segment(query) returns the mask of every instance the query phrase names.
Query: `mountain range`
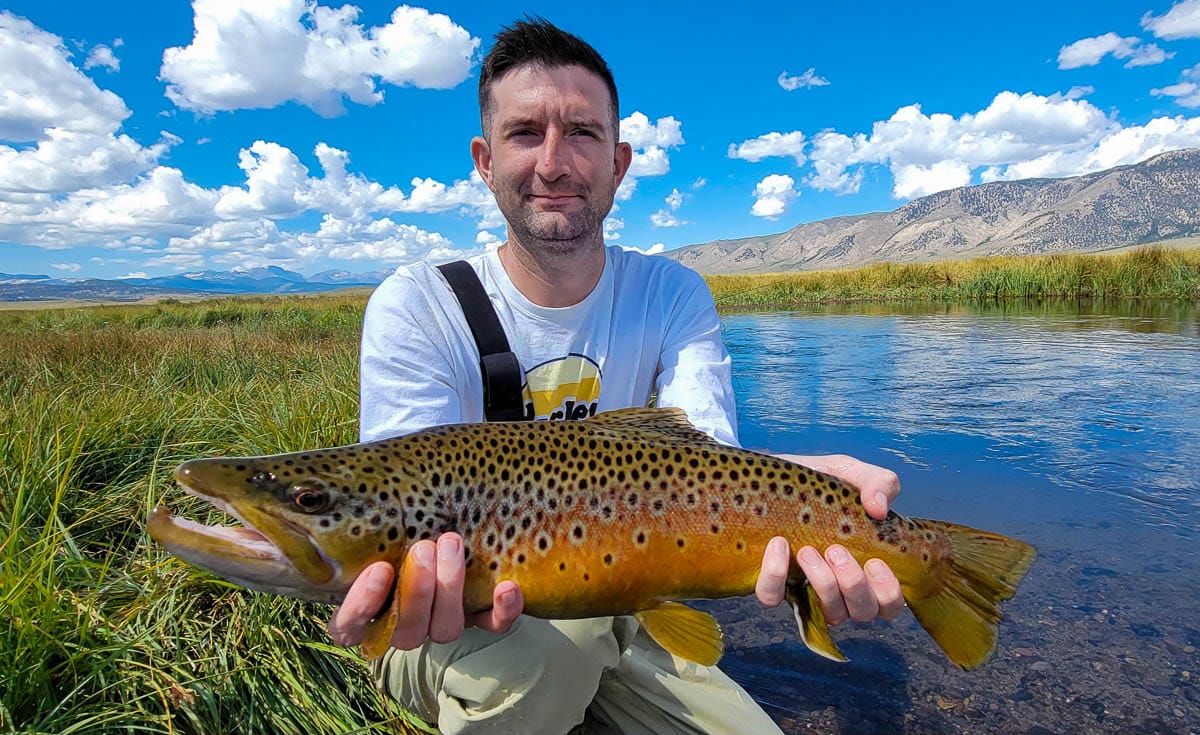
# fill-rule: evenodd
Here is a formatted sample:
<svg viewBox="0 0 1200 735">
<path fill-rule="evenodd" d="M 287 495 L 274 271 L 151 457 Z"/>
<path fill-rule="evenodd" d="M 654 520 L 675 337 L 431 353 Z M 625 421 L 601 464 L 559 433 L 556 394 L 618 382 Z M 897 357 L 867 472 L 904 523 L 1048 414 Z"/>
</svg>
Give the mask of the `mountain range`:
<svg viewBox="0 0 1200 735">
<path fill-rule="evenodd" d="M 839 217 L 803 224 L 778 234 L 690 245 L 664 254 L 704 274 L 810 270 L 859 266 L 883 261 L 907 263 L 995 255 L 1022 255 L 1094 251 L 1200 235 L 1200 149 L 1184 149 L 1157 155 L 1140 163 L 1069 178 L 1000 181 L 952 189 L 915 199 L 892 211 Z"/>
<path fill-rule="evenodd" d="M 327 270 L 309 277 L 275 266 L 266 267 L 225 271 L 206 271 L 151 278 L 108 279 L 62 279 L 39 275 L 0 273 L 0 301 L 31 301 L 64 299 L 85 300 L 130 301 L 146 298 L 181 297 L 226 294 L 311 293 L 357 286 L 375 286 L 391 273 L 392 269 L 357 274 L 342 270 Z"/>
</svg>

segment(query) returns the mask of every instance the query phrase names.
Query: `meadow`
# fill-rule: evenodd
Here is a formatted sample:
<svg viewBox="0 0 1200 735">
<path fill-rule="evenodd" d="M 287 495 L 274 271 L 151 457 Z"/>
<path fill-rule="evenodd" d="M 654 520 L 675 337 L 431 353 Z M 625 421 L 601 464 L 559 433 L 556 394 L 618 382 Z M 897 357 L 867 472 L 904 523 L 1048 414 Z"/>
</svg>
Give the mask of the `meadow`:
<svg viewBox="0 0 1200 735">
<path fill-rule="evenodd" d="M 375 691 L 356 651 L 334 646 L 324 632 L 330 608 L 240 590 L 166 554 L 147 538 L 143 519 L 160 502 L 199 520 L 214 522 L 221 515 L 175 489 L 169 472 L 180 461 L 198 456 L 263 454 L 350 443 L 356 439 L 358 339 L 365 294 L 209 299 L 186 303 L 0 311 L 0 733 L 388 733 L 417 731 L 417 723 Z M 779 307 L 806 301 L 864 299 L 942 299 L 1043 297 L 1200 299 L 1200 252 L 1155 249 L 1110 256 L 1054 256 L 1044 259 L 996 259 L 915 266 L 877 266 L 859 271 L 711 278 L 710 284 L 721 307 Z"/>
</svg>

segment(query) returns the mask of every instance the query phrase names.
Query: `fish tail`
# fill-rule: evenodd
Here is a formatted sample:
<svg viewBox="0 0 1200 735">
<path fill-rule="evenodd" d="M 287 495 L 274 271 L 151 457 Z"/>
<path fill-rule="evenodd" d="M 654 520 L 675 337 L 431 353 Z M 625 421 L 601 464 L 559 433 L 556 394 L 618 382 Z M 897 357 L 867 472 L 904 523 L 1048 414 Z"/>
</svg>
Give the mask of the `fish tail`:
<svg viewBox="0 0 1200 735">
<path fill-rule="evenodd" d="M 921 569 L 911 565 L 897 565 L 897 573 L 908 605 L 919 622 L 953 662 L 965 669 L 975 668 L 984 662 L 995 648 L 998 623 L 1000 619 L 999 603 L 1012 597 L 1018 584 L 1036 557 L 1036 550 L 1028 544 L 1008 537 L 942 521 L 920 520 L 923 527 L 948 538 L 953 554 L 939 569 Z M 831 636 L 819 599 L 807 579 L 797 574 L 788 580 L 785 596 L 795 615 L 803 642 L 814 652 L 834 660 L 847 661 Z"/>
<path fill-rule="evenodd" d="M 998 623 L 1001 617 L 999 603 L 1012 597 L 1018 584 L 1036 558 L 1036 550 L 1028 544 L 1008 537 L 942 521 L 921 520 L 921 524 L 930 531 L 945 533 L 953 553 L 943 570 L 934 570 L 931 576 L 933 583 L 914 584 L 899 580 L 906 591 L 906 601 L 918 621 L 954 663 L 965 669 L 975 668 L 984 662 L 995 649 Z"/>
</svg>

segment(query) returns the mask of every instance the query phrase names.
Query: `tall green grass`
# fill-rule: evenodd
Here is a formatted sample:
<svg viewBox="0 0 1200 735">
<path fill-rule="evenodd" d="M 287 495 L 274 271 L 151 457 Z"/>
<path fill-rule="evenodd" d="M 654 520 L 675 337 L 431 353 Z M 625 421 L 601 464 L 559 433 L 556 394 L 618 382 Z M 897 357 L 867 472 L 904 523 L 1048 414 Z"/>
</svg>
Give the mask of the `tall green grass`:
<svg viewBox="0 0 1200 735">
<path fill-rule="evenodd" d="M 324 630 L 330 608 L 239 590 L 166 554 L 146 537 L 143 519 L 160 500 L 213 523 L 220 514 L 183 499 L 170 480 L 170 468 L 185 458 L 219 454 L 259 454 L 356 440 L 356 355 L 362 300 L 328 299 L 2 313 L 0 317 L 0 731 L 24 733 L 284 733 L 413 732 L 409 718 L 375 691 L 356 652 L 331 645 Z"/>
<path fill-rule="evenodd" d="M 1200 299 L 1200 250 L 1179 250 L 1153 246 L 1116 254 L 1062 254 L 1032 257 L 995 257 L 924 264 L 884 263 L 851 270 L 814 271 L 753 275 L 709 275 L 709 284 L 719 307 L 763 307 L 827 301 L 876 300 L 959 300 L 1062 297 L 1067 298 L 1137 298 Z"/>
<path fill-rule="evenodd" d="M 0 733 L 382 733 L 413 731 L 414 721 L 375 691 L 356 652 L 331 645 L 325 632 L 328 608 L 240 590 L 172 557 L 151 543 L 144 531 L 145 515 L 163 499 L 190 516 L 215 523 L 220 514 L 174 489 L 169 472 L 180 461 L 197 456 L 262 454 L 349 443 L 356 439 L 358 341 L 365 293 L 317 297 L 215 299 L 182 304 L 0 312 Z M 1200 298 L 1200 253 L 1151 249 L 1112 257 L 1060 256 L 917 265 L 879 265 L 859 271 L 710 278 L 714 293 L 722 306 L 763 306 L 822 300 L 1001 298 L 1023 296 L 1111 296 Z"/>
</svg>

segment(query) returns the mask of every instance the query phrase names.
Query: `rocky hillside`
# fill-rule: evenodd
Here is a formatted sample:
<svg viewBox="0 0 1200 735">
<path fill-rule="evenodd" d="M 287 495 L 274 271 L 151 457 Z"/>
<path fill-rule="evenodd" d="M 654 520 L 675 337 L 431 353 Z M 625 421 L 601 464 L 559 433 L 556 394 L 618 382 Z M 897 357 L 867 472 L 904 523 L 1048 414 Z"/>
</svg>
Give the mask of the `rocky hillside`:
<svg viewBox="0 0 1200 735">
<path fill-rule="evenodd" d="M 702 273 L 730 273 L 835 268 L 881 262 L 912 262 L 1000 254 L 1040 254 L 1071 251 L 1093 251 L 1141 243 L 1200 235 L 1200 148 L 1164 153 L 1138 164 L 1070 178 L 1004 181 L 954 189 L 919 198 L 893 211 L 828 219 L 801 225 L 779 234 L 691 245 L 665 254 Z"/>
</svg>

